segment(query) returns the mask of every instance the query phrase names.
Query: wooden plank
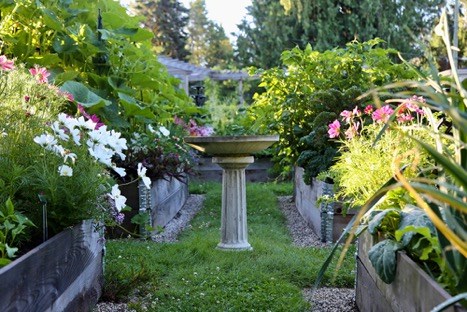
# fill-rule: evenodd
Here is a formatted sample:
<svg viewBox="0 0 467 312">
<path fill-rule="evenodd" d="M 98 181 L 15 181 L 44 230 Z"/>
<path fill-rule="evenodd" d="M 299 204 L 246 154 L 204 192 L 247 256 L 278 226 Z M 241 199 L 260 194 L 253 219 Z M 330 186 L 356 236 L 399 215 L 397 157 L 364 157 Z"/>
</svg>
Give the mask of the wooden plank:
<svg viewBox="0 0 467 312">
<path fill-rule="evenodd" d="M 0 270 L 0 303 L 3 311 L 89 311 L 89 307 L 95 304 L 100 295 L 102 278 L 102 255 L 103 243 L 98 233 L 94 231 L 91 221 L 86 221 L 81 224 L 60 233 L 32 250 L 9 265 Z M 82 306 L 82 302 L 87 302 L 86 307 Z"/>
<path fill-rule="evenodd" d="M 359 258 L 358 257 L 356 261 L 357 267 L 357 273 L 356 294 L 356 303 L 358 308 L 360 312 L 372 311 L 385 312 L 393 312 L 390 305 L 387 301 L 384 295 L 376 285 L 375 282 L 370 274 Z"/>
<path fill-rule="evenodd" d="M 357 297 L 357 305 L 361 311 L 379 311 L 380 308 L 378 302 L 384 299 L 374 300 L 374 293 L 376 288 L 380 292 L 391 311 L 417 312 L 422 311 L 429 311 L 434 307 L 451 297 L 446 291 L 442 288 L 425 272 L 412 260 L 403 252 L 399 252 L 397 258 L 397 268 L 395 280 L 392 284 L 387 284 L 382 281 L 377 274 L 368 258 L 368 251 L 375 242 L 375 240 L 369 233 L 365 232 L 358 238 L 358 249 L 357 262 L 360 268 L 357 266 L 357 288 L 360 293 Z M 450 312 L 454 312 L 467 311 L 458 306 L 444 310 Z"/>
</svg>

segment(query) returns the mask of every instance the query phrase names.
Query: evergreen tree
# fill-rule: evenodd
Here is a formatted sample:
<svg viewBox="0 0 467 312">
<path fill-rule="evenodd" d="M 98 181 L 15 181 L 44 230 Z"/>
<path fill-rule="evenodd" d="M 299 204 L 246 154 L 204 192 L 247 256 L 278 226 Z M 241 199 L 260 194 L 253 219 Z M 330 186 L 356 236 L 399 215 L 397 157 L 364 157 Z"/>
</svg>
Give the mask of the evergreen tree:
<svg viewBox="0 0 467 312">
<path fill-rule="evenodd" d="M 412 37 L 419 39 L 427 39 L 434 24 L 433 20 L 437 17 L 444 0 L 419 0 L 415 1 L 385 0 L 362 0 L 358 1 L 344 0 L 254 0 L 248 10 L 252 23 L 248 23 L 246 18 L 240 26 L 240 33 L 237 39 L 236 57 L 240 64 L 250 64 L 265 68 L 269 68 L 279 63 L 281 51 L 297 46 L 304 48 L 309 42 L 315 50 L 322 51 L 338 47 L 344 47 L 346 43 L 356 39 L 361 42 L 377 37 L 381 38 L 386 41 L 386 47 L 398 49 L 408 59 L 423 54 L 418 44 Z"/>
<path fill-rule="evenodd" d="M 190 8 L 188 28 L 189 39 L 187 47 L 190 53 L 189 59 L 190 63 L 203 66 L 223 68 L 227 68 L 233 58 L 233 48 L 222 27 L 207 18 L 207 14 L 205 2 L 204 0 L 196 0 L 191 3 Z"/>
<path fill-rule="evenodd" d="M 178 59 L 185 60 L 190 52 L 186 49 L 187 37 L 186 27 L 188 22 L 188 14 L 189 10 L 183 6 L 179 0 L 141 0 L 132 5 L 132 9 L 135 14 L 147 17 L 143 23 L 145 27 L 153 31 L 154 35 L 153 43 L 159 53 Z"/>
</svg>

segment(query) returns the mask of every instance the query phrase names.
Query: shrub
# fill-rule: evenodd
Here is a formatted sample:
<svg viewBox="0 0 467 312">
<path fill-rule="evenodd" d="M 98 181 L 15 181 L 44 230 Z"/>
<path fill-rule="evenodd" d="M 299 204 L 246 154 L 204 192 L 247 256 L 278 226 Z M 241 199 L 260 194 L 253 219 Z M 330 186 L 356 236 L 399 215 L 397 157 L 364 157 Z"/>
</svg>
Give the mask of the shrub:
<svg viewBox="0 0 467 312">
<path fill-rule="evenodd" d="M 320 172 L 327 169 L 332 163 L 337 151 L 337 143 L 329 142 L 326 135 L 327 125 L 335 119 L 342 110 L 352 110 L 356 106 L 362 109 L 366 106 L 366 100 L 357 97 L 373 87 L 404 79 L 414 77 L 415 73 L 403 64 L 397 64 L 392 60 L 397 52 L 376 47 L 382 40 L 374 39 L 364 43 L 354 42 L 348 43 L 346 47 L 322 52 L 315 51 L 309 46 L 302 50 L 295 48 L 282 54 L 283 69 L 275 68 L 263 72 L 260 86 L 267 90 L 255 96 L 255 102 L 248 112 L 261 131 L 278 133 L 281 137 L 277 147 L 275 160 L 279 162 L 285 172 L 297 163 L 304 168 L 308 182 Z"/>
</svg>

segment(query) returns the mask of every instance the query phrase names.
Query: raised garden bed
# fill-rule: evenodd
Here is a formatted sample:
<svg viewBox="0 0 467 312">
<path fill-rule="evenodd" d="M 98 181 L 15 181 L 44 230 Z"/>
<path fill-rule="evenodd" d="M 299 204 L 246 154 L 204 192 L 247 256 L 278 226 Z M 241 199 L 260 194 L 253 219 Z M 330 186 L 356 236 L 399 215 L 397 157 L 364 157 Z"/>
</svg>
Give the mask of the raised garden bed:
<svg viewBox="0 0 467 312">
<path fill-rule="evenodd" d="M 177 179 L 168 177 L 167 179 L 159 179 L 152 182 L 150 191 L 141 183 L 134 183 L 121 187 L 122 194 L 127 197 L 127 205 L 132 208 L 131 211 L 125 212 L 125 219 L 122 226 L 130 232 L 136 232 L 136 224 L 131 223 L 131 218 L 140 212 L 150 211 L 150 224 L 153 228 L 164 227 L 169 221 L 173 219 L 185 203 L 188 196 L 188 186 L 186 182 L 177 180 Z M 124 235 L 127 234 L 114 229 L 109 232 L 112 237 Z"/>
<path fill-rule="evenodd" d="M 353 210 L 344 215 L 342 212 L 342 205 L 335 203 L 318 203 L 318 199 L 324 195 L 333 196 L 333 185 L 314 179 L 312 185 L 306 185 L 303 179 L 304 169 L 300 167 L 295 167 L 294 180 L 294 198 L 296 207 L 304 219 L 313 230 L 320 238 L 322 242 L 334 242 L 338 239 L 349 222 L 355 213 Z"/>
<path fill-rule="evenodd" d="M 374 242 L 374 238 L 365 231 L 358 239 L 357 269 L 356 288 L 356 302 L 359 310 L 363 312 L 367 311 L 396 312 L 402 311 L 406 312 L 425 311 L 429 311 L 434 307 L 452 297 L 442 288 L 425 272 L 412 260 L 403 252 L 399 252 L 397 258 L 397 268 L 395 280 L 391 284 L 387 284 L 382 281 L 376 273 L 368 257 L 368 252 Z M 459 306 L 454 306 L 443 311 L 452 312 L 465 312 L 466 310 Z"/>
<path fill-rule="evenodd" d="M 104 241 L 92 221 L 87 220 L 72 228 L 67 229 L 56 235 L 6 266 L 0 269 L 0 305 L 2 311 L 91 311 L 97 302 L 101 294 L 103 279 L 103 253 Z"/>
</svg>

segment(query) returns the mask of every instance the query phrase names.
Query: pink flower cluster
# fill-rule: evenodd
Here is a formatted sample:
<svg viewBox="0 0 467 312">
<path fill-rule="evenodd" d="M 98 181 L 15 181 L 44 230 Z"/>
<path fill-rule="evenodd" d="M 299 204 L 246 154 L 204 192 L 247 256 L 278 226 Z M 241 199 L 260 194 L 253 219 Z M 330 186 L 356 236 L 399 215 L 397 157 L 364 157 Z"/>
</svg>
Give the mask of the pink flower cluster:
<svg viewBox="0 0 467 312">
<path fill-rule="evenodd" d="M 174 123 L 183 127 L 188 132 L 190 136 L 209 136 L 213 134 L 214 133 L 214 129 L 212 127 L 208 126 L 201 126 L 196 123 L 197 122 L 192 119 L 191 118 L 187 124 L 186 122 L 177 116 L 175 116 L 174 119 Z"/>
<path fill-rule="evenodd" d="M 385 105 L 379 108 L 375 109 L 375 107 L 371 105 L 366 106 L 362 114 L 360 110 L 356 107 L 351 111 L 344 110 L 340 113 L 341 121 L 348 125 L 347 129 L 344 133 L 346 139 L 351 139 L 359 134 L 364 124 L 362 118 L 366 116 L 371 117 L 374 123 L 383 124 L 388 122 L 391 116 L 395 113 L 397 122 L 400 124 L 411 122 L 417 117 L 418 122 L 424 113 L 418 104 L 426 102 L 424 98 L 415 95 L 410 98 L 405 100 L 394 110 L 390 105 Z M 328 134 L 330 138 L 335 138 L 339 137 L 342 131 L 341 122 L 337 119 L 328 125 Z"/>
</svg>

